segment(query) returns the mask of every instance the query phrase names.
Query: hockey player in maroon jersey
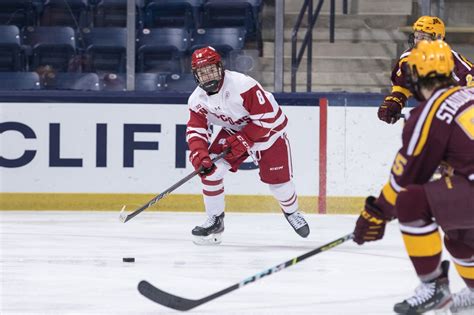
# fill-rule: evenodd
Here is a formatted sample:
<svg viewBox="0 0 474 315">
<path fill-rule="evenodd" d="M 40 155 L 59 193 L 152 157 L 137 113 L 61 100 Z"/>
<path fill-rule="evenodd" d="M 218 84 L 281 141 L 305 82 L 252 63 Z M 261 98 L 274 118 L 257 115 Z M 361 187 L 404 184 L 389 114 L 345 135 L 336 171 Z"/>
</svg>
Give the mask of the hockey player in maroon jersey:
<svg viewBox="0 0 474 315">
<path fill-rule="evenodd" d="M 259 83 L 250 77 L 240 73 L 224 69 L 220 56 L 211 46 L 196 50 L 192 55 L 192 70 L 198 86 L 189 98 L 190 117 L 187 126 L 187 140 L 190 151 L 190 160 L 195 169 L 205 168 L 201 175 L 203 190 L 203 196 L 207 217 L 205 223 L 191 230 L 197 244 L 221 243 L 221 235 L 224 229 L 224 177 L 229 171 L 236 172 L 240 164 L 250 156 L 259 166 L 259 173 L 261 181 L 269 185 L 270 190 L 279 203 L 285 217 L 296 232 L 303 237 L 307 237 L 310 231 L 307 222 L 299 211 L 296 191 L 292 179 L 291 151 L 286 133 L 287 118 L 271 93 L 264 90 Z M 209 147 L 208 143 L 210 139 L 209 125 L 215 125 L 223 127 Z M 223 160 L 212 163 L 211 156 L 225 150 L 230 150 Z"/>
<path fill-rule="evenodd" d="M 386 223 L 394 218 L 398 219 L 406 249 L 421 283 L 413 296 L 395 305 L 394 310 L 400 314 L 420 314 L 430 310 L 442 308 L 452 303 L 451 311 L 469 310 L 470 314 L 474 314 L 474 87 L 460 87 L 451 75 L 455 64 L 452 51 L 444 41 L 419 41 L 406 60 L 407 78 L 411 92 L 420 103 L 410 112 L 402 133 L 402 146 L 395 158 L 389 179 L 378 198 L 370 197 L 366 199 L 365 207 L 357 221 L 354 233 L 354 241 L 359 244 L 366 242 L 380 240 L 383 236 Z M 451 256 L 457 271 L 468 287 L 451 296 L 448 279 L 449 261 L 441 262 L 442 243 L 440 229 L 444 230 L 444 243 Z M 440 179 L 429 181 L 440 163 L 445 164 L 447 170 Z"/>
<path fill-rule="evenodd" d="M 443 22 L 440 18 L 432 16 L 421 16 L 413 25 L 413 32 L 410 36 L 410 48 L 403 53 L 394 67 L 391 74 L 392 90 L 390 94 L 386 96 L 378 111 L 378 118 L 390 124 L 395 123 L 401 116 L 401 111 L 405 106 L 407 99 L 412 95 L 408 88 L 404 70 L 407 59 L 414 44 L 421 40 L 428 40 L 445 39 L 445 26 Z M 465 86 L 474 85 L 474 68 L 472 63 L 460 54 L 452 50 L 455 66 L 453 70 L 452 76 L 460 85 Z"/>
</svg>

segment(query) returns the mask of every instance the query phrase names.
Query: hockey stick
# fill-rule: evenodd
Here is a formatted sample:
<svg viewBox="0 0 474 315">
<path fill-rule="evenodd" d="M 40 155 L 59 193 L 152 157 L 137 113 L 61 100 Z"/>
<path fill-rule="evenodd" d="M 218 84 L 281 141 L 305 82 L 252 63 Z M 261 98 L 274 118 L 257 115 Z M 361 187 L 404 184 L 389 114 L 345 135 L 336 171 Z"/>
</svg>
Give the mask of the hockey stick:
<svg viewBox="0 0 474 315">
<path fill-rule="evenodd" d="M 126 204 L 122 208 L 119 217 L 120 220 L 124 223 L 128 221 L 136 216 L 140 213 L 153 205 L 165 197 L 173 191 L 194 177 L 198 174 L 203 171 L 202 165 L 201 168 L 192 172 L 167 189 L 150 200 L 150 201 L 139 208 L 128 214 L 125 213 Z M 221 153 L 212 159 L 212 162 L 215 162 L 223 158 L 230 151 L 228 150 Z"/>
<path fill-rule="evenodd" d="M 315 249 L 268 269 L 254 275 L 242 281 L 208 296 L 196 300 L 188 299 L 171 294 L 161 290 L 144 280 L 140 281 L 138 285 L 138 289 L 141 294 L 153 301 L 164 306 L 177 310 L 186 311 L 201 305 L 256 281 L 264 277 L 272 274 L 294 265 L 310 257 L 335 247 L 353 238 L 353 234 L 351 233 Z"/>
</svg>

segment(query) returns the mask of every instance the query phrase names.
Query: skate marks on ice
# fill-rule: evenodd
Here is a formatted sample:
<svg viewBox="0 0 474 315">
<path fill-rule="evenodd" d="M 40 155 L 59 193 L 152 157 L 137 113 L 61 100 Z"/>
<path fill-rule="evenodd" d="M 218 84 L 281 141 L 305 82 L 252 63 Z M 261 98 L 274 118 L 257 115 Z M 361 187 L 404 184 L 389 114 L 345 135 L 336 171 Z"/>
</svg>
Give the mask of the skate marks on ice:
<svg viewBox="0 0 474 315">
<path fill-rule="evenodd" d="M 61 314 L 73 312 L 79 314 L 178 314 L 173 311 L 152 303 L 138 293 L 136 287 L 140 280 L 146 279 L 164 290 L 191 298 L 199 298 L 239 281 L 244 277 L 308 251 L 352 231 L 356 216 L 306 216 L 313 232 L 307 239 L 300 239 L 280 214 L 227 214 L 222 244 L 216 247 L 200 247 L 192 244 L 190 230 L 203 219 L 203 214 L 147 212 L 125 225 L 118 221 L 114 212 L 94 212 L 14 211 L 0 213 L 0 276 L 2 283 L 0 290 L 0 313 Z M 393 305 L 412 293 L 417 284 L 411 265 L 405 255 L 398 226 L 390 223 L 385 240 L 360 247 L 350 242 L 311 258 L 291 268 L 193 310 L 192 314 L 370 314 L 376 315 L 391 314 Z M 452 273 L 452 291 L 457 292 L 463 285 Z M 122 257 L 136 257 L 136 263 L 122 263 Z"/>
</svg>

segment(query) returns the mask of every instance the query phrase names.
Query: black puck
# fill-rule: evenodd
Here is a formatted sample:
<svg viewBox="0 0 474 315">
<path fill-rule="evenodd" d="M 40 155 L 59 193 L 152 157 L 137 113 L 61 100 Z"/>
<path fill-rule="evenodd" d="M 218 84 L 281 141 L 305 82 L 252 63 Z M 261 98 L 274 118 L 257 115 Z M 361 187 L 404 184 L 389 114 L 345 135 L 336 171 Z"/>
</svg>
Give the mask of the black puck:
<svg viewBox="0 0 474 315">
<path fill-rule="evenodd" d="M 135 258 L 131 257 L 125 257 L 124 259 L 123 257 L 123 262 L 135 262 Z"/>
</svg>

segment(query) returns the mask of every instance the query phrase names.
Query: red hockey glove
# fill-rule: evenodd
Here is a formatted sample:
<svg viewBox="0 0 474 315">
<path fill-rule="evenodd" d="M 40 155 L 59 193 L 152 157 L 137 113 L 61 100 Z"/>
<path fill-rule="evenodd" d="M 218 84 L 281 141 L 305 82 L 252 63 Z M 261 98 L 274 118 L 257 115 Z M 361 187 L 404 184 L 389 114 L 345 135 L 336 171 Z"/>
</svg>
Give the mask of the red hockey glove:
<svg viewBox="0 0 474 315">
<path fill-rule="evenodd" d="M 237 132 L 237 133 L 226 138 L 226 142 L 223 146 L 223 151 L 230 149 L 229 153 L 224 158 L 231 163 L 231 161 L 234 161 L 243 155 L 248 152 L 248 150 L 252 147 L 253 143 L 245 134 L 241 132 Z"/>
<path fill-rule="evenodd" d="M 210 175 L 215 172 L 216 167 L 210 158 L 209 153 L 207 146 L 208 146 L 207 142 L 201 139 L 192 138 L 188 143 L 189 148 L 191 151 L 189 159 L 193 166 L 195 170 L 199 170 L 199 176 L 204 177 Z"/>
<path fill-rule="evenodd" d="M 210 158 L 207 149 L 198 149 L 196 150 L 191 152 L 190 156 L 190 160 L 195 170 L 199 170 L 199 176 L 203 177 L 208 176 L 214 173 L 216 169 L 215 165 Z"/>
<path fill-rule="evenodd" d="M 364 210 L 361 213 L 356 223 L 353 241 L 360 245 L 361 245 L 365 242 L 374 241 L 382 239 L 384 235 L 385 227 L 387 221 L 384 217 L 383 213 L 374 203 L 377 198 L 370 196 L 366 198 Z"/>
<path fill-rule="evenodd" d="M 401 110 L 405 107 L 406 97 L 403 93 L 395 92 L 390 95 L 386 96 L 383 102 L 378 110 L 378 117 L 379 119 L 393 125 L 401 116 Z"/>
</svg>

